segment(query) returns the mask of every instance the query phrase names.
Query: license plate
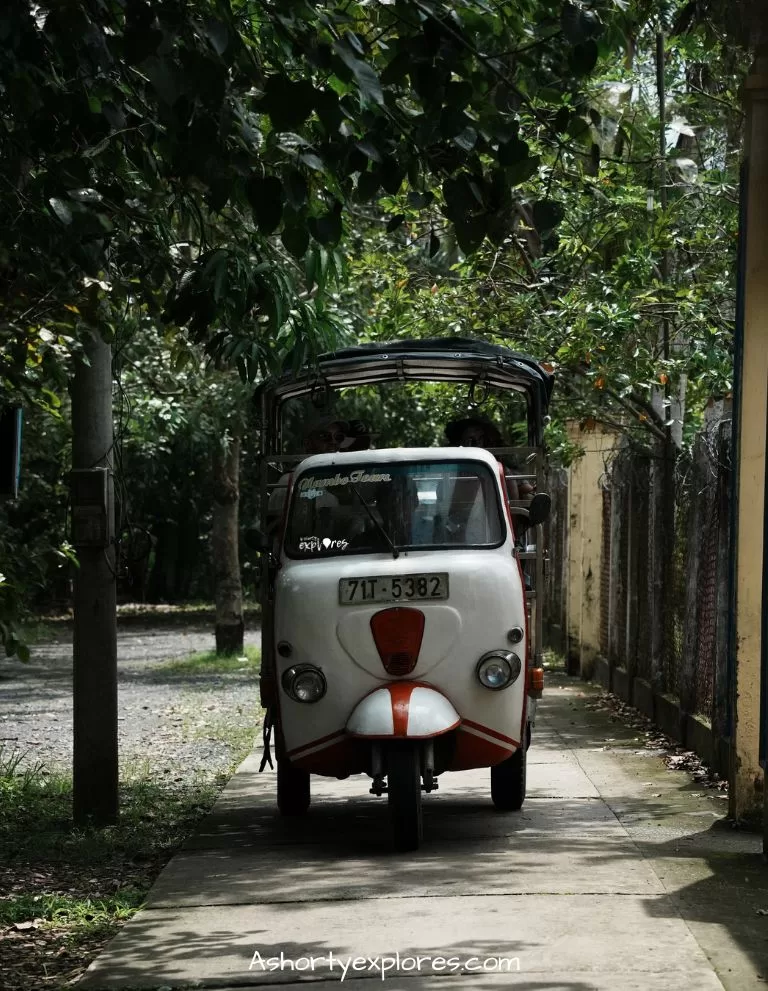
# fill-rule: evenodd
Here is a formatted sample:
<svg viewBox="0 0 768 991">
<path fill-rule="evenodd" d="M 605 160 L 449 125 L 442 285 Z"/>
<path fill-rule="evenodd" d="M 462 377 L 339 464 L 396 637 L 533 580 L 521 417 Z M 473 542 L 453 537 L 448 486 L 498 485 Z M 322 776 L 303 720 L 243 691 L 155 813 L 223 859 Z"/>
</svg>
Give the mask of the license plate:
<svg viewBox="0 0 768 991">
<path fill-rule="evenodd" d="M 394 576 L 381 576 L 341 579 L 339 583 L 339 601 L 341 605 L 366 603 L 448 599 L 448 573 L 429 573 Z"/>
</svg>

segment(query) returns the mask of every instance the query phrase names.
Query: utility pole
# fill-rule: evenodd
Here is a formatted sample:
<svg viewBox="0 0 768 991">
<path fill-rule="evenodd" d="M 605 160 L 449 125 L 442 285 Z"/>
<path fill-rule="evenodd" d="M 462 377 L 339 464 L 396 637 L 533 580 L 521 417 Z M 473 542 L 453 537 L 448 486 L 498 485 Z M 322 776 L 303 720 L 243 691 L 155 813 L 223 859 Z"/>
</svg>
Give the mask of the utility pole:
<svg viewBox="0 0 768 991">
<path fill-rule="evenodd" d="M 85 361 L 77 361 L 72 385 L 73 469 L 71 477 L 72 539 L 79 561 L 74 584 L 73 696 L 74 706 L 73 735 L 73 767 L 74 819 L 77 824 L 107 825 L 117 820 L 118 806 L 116 591 L 112 462 L 113 430 L 112 407 L 112 347 L 95 335 L 84 346 Z"/>
</svg>

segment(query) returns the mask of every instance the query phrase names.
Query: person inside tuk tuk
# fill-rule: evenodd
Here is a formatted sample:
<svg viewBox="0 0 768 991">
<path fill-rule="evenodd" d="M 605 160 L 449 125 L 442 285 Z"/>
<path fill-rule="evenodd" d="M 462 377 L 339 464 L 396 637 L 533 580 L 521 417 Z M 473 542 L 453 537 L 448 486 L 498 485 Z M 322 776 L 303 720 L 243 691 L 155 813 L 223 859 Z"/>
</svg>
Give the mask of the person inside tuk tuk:
<svg viewBox="0 0 768 991">
<path fill-rule="evenodd" d="M 311 425 L 304 437 L 304 452 L 306 456 L 344 451 L 360 451 L 369 449 L 371 441 L 370 432 L 364 421 L 359 419 L 346 420 L 327 416 Z M 285 472 L 270 494 L 267 513 L 266 527 L 269 535 L 274 535 L 279 527 L 285 505 L 289 482 L 293 472 Z M 326 498 L 336 498 L 327 493 Z"/>
<path fill-rule="evenodd" d="M 506 446 L 500 430 L 491 420 L 478 414 L 461 419 L 450 421 L 445 428 L 445 437 L 450 446 L 482 447 L 488 449 Z M 534 493 L 534 487 L 526 480 L 507 477 L 506 481 L 509 499 L 513 500 L 526 499 Z M 520 472 L 520 466 L 506 458 L 504 467 L 515 472 Z"/>
</svg>

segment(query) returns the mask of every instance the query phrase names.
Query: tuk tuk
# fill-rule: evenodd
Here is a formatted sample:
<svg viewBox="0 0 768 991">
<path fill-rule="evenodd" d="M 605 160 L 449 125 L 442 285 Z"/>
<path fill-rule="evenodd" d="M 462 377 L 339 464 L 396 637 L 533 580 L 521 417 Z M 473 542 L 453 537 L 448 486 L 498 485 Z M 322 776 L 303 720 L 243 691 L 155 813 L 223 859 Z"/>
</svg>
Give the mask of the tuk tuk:
<svg viewBox="0 0 768 991">
<path fill-rule="evenodd" d="M 474 339 L 450 338 L 357 346 L 322 355 L 310 369 L 266 382 L 259 389 L 261 439 L 259 456 L 262 516 L 260 531 L 262 631 L 261 703 L 266 709 L 264 767 L 274 732 L 277 767 L 277 805 L 282 815 L 301 815 L 310 807 L 311 775 L 368 775 L 371 794 L 387 795 L 395 849 L 416 849 L 422 841 L 422 794 L 437 790 L 441 773 L 488 766 L 492 803 L 500 811 L 520 810 L 525 797 L 527 751 L 543 686 L 541 593 L 544 569 L 543 525 L 550 507 L 544 490 L 544 428 L 553 382 L 551 374 L 529 357 Z M 525 411 L 524 446 L 495 448 L 427 446 L 338 451 L 307 456 L 285 449 L 283 410 L 293 398 L 326 399 L 339 391 L 395 381 L 452 383 L 503 397 L 515 395 Z M 268 520 L 267 508 L 279 485 L 285 494 L 277 522 Z"/>
</svg>

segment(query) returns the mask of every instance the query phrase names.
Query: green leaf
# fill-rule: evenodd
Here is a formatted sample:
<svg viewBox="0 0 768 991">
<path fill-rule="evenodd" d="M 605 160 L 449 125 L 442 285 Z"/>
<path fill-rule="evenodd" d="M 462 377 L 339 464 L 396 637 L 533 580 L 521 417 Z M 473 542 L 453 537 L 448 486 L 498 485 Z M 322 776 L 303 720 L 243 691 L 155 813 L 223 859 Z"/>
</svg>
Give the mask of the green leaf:
<svg viewBox="0 0 768 991">
<path fill-rule="evenodd" d="M 176 74 L 176 68 L 172 60 L 154 55 L 145 60 L 142 67 L 143 71 L 150 80 L 160 100 L 171 107 L 178 99 L 180 95 L 180 89 Z"/>
<path fill-rule="evenodd" d="M 568 107 L 563 106 L 558 109 L 555 115 L 553 123 L 555 129 L 558 133 L 562 133 L 567 130 L 572 114 L 572 110 Z"/>
<path fill-rule="evenodd" d="M 509 141 L 499 145 L 497 155 L 500 164 L 504 166 L 512 166 L 528 158 L 529 152 L 529 147 L 527 143 L 514 135 Z"/>
<path fill-rule="evenodd" d="M 279 225 L 282 218 L 283 206 L 283 189 L 282 184 L 276 176 L 251 176 L 246 185 L 246 192 L 259 228 L 262 233 L 267 236 L 274 232 Z"/>
<path fill-rule="evenodd" d="M 297 223 L 284 227 L 280 237 L 282 242 L 287 251 L 293 256 L 297 258 L 303 258 L 307 251 L 310 237 L 308 229 L 306 225 L 301 223 Z"/>
<path fill-rule="evenodd" d="M 533 218 L 534 224 L 539 234 L 543 237 L 550 233 L 562 219 L 564 214 L 564 209 L 561 203 L 551 200 L 544 199 L 535 203 L 533 207 Z"/>
<path fill-rule="evenodd" d="M 333 46 L 336 53 L 352 73 L 360 91 L 365 97 L 380 105 L 384 106 L 384 96 L 378 76 L 369 64 L 356 57 L 348 46 L 342 42 L 338 42 Z"/>
<path fill-rule="evenodd" d="M 230 42 L 230 34 L 229 29 L 226 23 L 213 17 L 208 17 L 205 22 L 204 32 L 217 54 L 221 56 L 228 49 Z"/>
<path fill-rule="evenodd" d="M 308 197 L 308 187 L 307 182 L 303 174 L 297 170 L 290 170 L 286 175 L 284 180 L 286 196 L 289 205 L 295 210 L 299 210 L 306 204 Z"/>
<path fill-rule="evenodd" d="M 509 167 L 505 170 L 510 185 L 517 185 L 527 180 L 537 173 L 540 165 L 540 156 L 533 156 L 533 157 L 525 159 Z"/>
<path fill-rule="evenodd" d="M 231 191 L 231 185 L 227 178 L 222 176 L 217 176 L 210 184 L 207 200 L 208 207 L 213 211 L 220 213 L 227 204 Z"/>
<path fill-rule="evenodd" d="M 366 201 L 374 198 L 378 192 L 381 186 L 380 175 L 377 170 L 361 173 L 358 178 L 356 189 L 357 196 L 362 200 Z"/>
<path fill-rule="evenodd" d="M 483 205 L 482 192 L 480 186 L 481 180 L 476 176 L 471 176 L 467 173 L 461 173 L 456 176 L 445 180 L 443 184 L 443 194 L 446 206 L 445 211 L 446 215 L 455 222 L 460 221 Z"/>
<path fill-rule="evenodd" d="M 316 92 L 311 83 L 305 80 L 296 82 L 292 81 L 282 74 L 270 76 L 266 84 L 262 107 L 268 114 L 276 131 L 295 131 L 301 128 L 314 109 Z"/>
<path fill-rule="evenodd" d="M 394 56 L 387 65 L 381 74 L 381 84 L 388 86 L 401 82 L 413 66 L 413 56 L 407 51 L 401 51 Z"/>
<path fill-rule="evenodd" d="M 405 177 L 406 173 L 406 169 L 398 161 L 394 156 L 387 156 L 378 171 L 382 188 L 389 194 L 394 196 L 398 193 Z"/>
<path fill-rule="evenodd" d="M 309 224 L 312 235 L 321 245 L 336 245 L 341 239 L 343 231 L 341 208 L 340 203 L 338 207 L 317 218 L 310 218 Z"/>
<path fill-rule="evenodd" d="M 388 222 L 386 226 L 386 231 L 390 233 L 396 230 L 404 223 L 405 219 L 405 214 L 397 214 L 391 218 Z"/>
<path fill-rule="evenodd" d="M 472 150 L 477 142 L 478 135 L 476 130 L 472 127 L 467 127 L 459 134 L 453 138 L 453 142 L 463 150 L 468 152 Z"/>
<path fill-rule="evenodd" d="M 382 163 L 382 156 L 380 152 L 370 139 L 368 139 L 357 142 L 355 147 L 371 160 L 377 163 Z"/>
<path fill-rule="evenodd" d="M 51 197 L 48 201 L 55 215 L 63 224 L 68 225 L 72 223 L 72 213 L 66 202 L 57 197 Z"/>
<path fill-rule="evenodd" d="M 409 206 L 418 210 L 423 209 L 430 205 L 434 199 L 434 194 L 430 191 L 420 192 L 416 191 L 412 191 L 408 193 L 407 201 Z"/>
<path fill-rule="evenodd" d="M 572 70 L 578 75 L 585 76 L 590 74 L 595 67 L 597 63 L 599 53 L 597 43 L 592 39 L 575 45 L 569 57 L 569 63 Z"/>
<path fill-rule="evenodd" d="M 340 107 L 338 95 L 332 90 L 328 89 L 315 91 L 315 109 L 320 120 L 325 129 L 330 133 L 336 133 L 343 119 L 343 115 Z"/>
<path fill-rule="evenodd" d="M 316 171 L 325 171 L 325 164 L 321 158 L 316 154 L 312 152 L 303 152 L 299 154 L 299 162 Z"/>
<path fill-rule="evenodd" d="M 591 131 L 589 123 L 585 118 L 579 115 L 574 115 L 568 125 L 567 132 L 569 136 L 582 143 L 589 139 L 591 144 Z"/>
<path fill-rule="evenodd" d="M 571 2 L 565 2 L 561 14 L 561 26 L 563 33 L 568 41 L 576 45 L 599 35 L 602 30 L 602 25 L 598 16 L 593 12 Z"/>
<path fill-rule="evenodd" d="M 473 218 L 468 220 L 454 225 L 458 244 L 464 254 L 469 255 L 479 248 L 485 237 L 486 231 L 485 222 L 480 218 Z"/>
<path fill-rule="evenodd" d="M 317 271 L 320 267 L 319 262 L 319 251 L 312 249 L 307 255 L 305 259 L 305 278 L 307 286 L 307 290 L 311 292 L 315 284 Z"/>
</svg>

